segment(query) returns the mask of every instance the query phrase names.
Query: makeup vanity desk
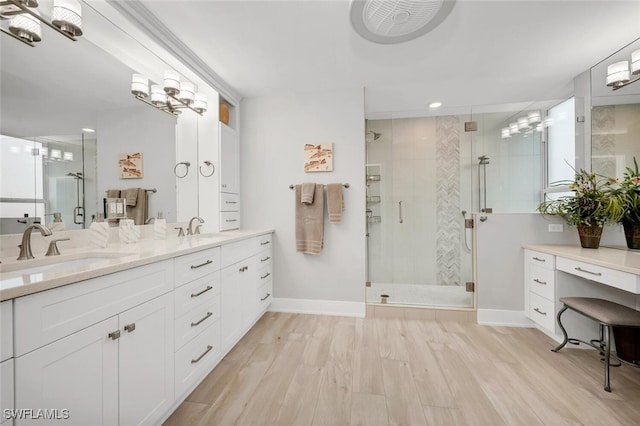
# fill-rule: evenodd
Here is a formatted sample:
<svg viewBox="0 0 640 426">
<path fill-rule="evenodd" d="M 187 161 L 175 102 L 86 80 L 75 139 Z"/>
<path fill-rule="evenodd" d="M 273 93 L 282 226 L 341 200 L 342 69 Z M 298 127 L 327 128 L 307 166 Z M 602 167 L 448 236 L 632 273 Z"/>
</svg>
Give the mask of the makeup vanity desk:
<svg viewBox="0 0 640 426">
<path fill-rule="evenodd" d="M 593 297 L 605 299 L 640 310 L 640 252 L 603 247 L 596 249 L 586 249 L 573 245 L 553 245 L 523 244 L 524 252 L 525 313 L 535 324 L 538 328 L 558 341 L 562 341 L 562 334 L 556 322 L 556 316 L 563 304 L 558 300 L 562 297 Z M 598 335 L 597 325 L 592 321 L 574 312 L 566 312 L 563 316 L 563 323 L 572 336 L 588 340 Z"/>
</svg>

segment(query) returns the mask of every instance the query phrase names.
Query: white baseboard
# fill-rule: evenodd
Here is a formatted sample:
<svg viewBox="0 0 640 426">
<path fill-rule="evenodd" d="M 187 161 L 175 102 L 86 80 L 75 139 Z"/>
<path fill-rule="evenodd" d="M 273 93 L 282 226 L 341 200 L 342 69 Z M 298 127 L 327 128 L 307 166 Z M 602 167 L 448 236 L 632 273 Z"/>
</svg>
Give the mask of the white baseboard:
<svg viewBox="0 0 640 426">
<path fill-rule="evenodd" d="M 487 309 L 477 309 L 477 323 L 483 325 L 507 326 L 512 327 L 534 327 L 534 323 L 525 315 L 524 311 L 497 310 Z"/>
<path fill-rule="evenodd" d="M 363 302 L 352 302 L 325 300 L 297 299 L 284 298 L 274 298 L 268 310 L 274 312 L 300 313 L 305 314 L 327 315 L 340 316 L 365 317 L 366 309 L 366 304 Z"/>
</svg>

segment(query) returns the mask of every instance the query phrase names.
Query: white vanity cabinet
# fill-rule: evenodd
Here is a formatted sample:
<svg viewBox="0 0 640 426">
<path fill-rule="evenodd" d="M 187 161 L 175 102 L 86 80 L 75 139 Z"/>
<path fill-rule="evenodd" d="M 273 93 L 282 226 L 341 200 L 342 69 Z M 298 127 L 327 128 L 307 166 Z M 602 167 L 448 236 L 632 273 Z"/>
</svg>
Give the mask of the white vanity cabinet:
<svg viewBox="0 0 640 426">
<path fill-rule="evenodd" d="M 173 262 L 168 260 L 15 299 L 15 314 L 16 355 L 15 362 L 15 407 L 24 409 L 41 408 L 57 409 L 60 416 L 69 415 L 64 424 L 153 424 L 159 422 L 174 402 L 173 366 L 174 362 L 173 301 Z M 16 424 L 31 424 L 30 419 L 18 420 Z"/>
<path fill-rule="evenodd" d="M 541 327 L 550 333 L 555 335 L 555 302 L 556 298 L 555 271 L 555 256 L 549 254 L 526 249 L 524 265 L 525 273 L 525 310 L 528 317 Z"/>
<path fill-rule="evenodd" d="M 186 396 L 218 362 L 221 356 L 220 327 L 220 246 L 176 258 L 175 263 L 175 282 L 176 288 L 174 292 L 175 312 L 175 393 L 177 397 Z"/>
<path fill-rule="evenodd" d="M 14 408 L 14 371 L 13 348 L 13 302 L 10 300 L 0 302 L 0 411 L 0 424 L 5 425 L 9 425 L 13 423 L 8 417 L 4 415 L 5 410 L 10 410 Z"/>
</svg>

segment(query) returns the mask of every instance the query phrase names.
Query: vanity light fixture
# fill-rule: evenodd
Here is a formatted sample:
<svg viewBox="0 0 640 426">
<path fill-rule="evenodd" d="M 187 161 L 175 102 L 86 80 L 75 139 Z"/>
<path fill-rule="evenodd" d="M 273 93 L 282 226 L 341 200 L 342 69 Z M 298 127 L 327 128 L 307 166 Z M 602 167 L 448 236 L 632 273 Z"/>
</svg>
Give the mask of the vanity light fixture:
<svg viewBox="0 0 640 426">
<path fill-rule="evenodd" d="M 0 19 L 10 19 L 8 29 L 0 27 L 0 31 L 32 47 L 42 40 L 41 24 L 44 24 L 71 40 L 76 41 L 76 36 L 82 35 L 82 20 L 80 3 L 76 0 L 54 0 L 52 15 L 52 23 L 42 17 L 38 9 L 38 0 L 1 0 L 0 5 Z"/>
<path fill-rule="evenodd" d="M 631 53 L 631 64 L 627 61 L 620 61 L 612 64 L 607 67 L 606 85 L 612 88 L 612 90 L 617 90 L 630 84 L 640 80 L 640 49 L 639 49 Z"/>
<path fill-rule="evenodd" d="M 512 122 L 506 127 L 501 127 L 501 136 L 503 139 L 512 137 L 514 135 L 522 133 L 529 135 L 536 131 L 541 133 L 548 124 L 546 121 L 543 123 L 541 111 L 537 110 L 530 112 L 526 115 L 519 117 L 516 121 Z"/>
<path fill-rule="evenodd" d="M 511 135 L 509 127 L 503 127 L 501 131 L 501 135 L 503 139 L 506 138 L 511 138 Z"/>
<path fill-rule="evenodd" d="M 131 92 L 138 100 L 155 107 L 175 117 L 182 113 L 181 109 L 189 109 L 201 115 L 206 111 L 208 107 L 206 97 L 200 93 L 196 93 L 194 84 L 187 81 L 180 81 L 180 75 L 171 70 L 167 70 L 164 74 L 163 86 L 156 84 L 151 84 L 151 89 L 149 93 L 150 82 L 146 77 L 141 74 L 136 73 L 132 75 Z"/>
</svg>

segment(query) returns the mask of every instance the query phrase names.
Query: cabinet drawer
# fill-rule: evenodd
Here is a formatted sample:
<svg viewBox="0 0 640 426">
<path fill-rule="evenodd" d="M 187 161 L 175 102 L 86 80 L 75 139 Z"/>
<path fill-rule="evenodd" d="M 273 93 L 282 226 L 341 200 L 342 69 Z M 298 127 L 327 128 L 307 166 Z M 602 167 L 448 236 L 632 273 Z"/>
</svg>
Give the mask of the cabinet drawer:
<svg viewBox="0 0 640 426">
<path fill-rule="evenodd" d="M 258 297 L 259 311 L 261 312 L 265 311 L 272 301 L 273 297 L 272 280 L 268 280 L 268 281 L 261 284 L 258 288 L 257 297 Z"/>
<path fill-rule="evenodd" d="M 14 301 L 14 317 L 15 325 L 14 348 L 16 357 L 21 355 L 104 320 L 126 310 L 173 290 L 173 261 L 167 260 L 96 278 L 19 298 Z"/>
<path fill-rule="evenodd" d="M 224 245 L 222 246 L 221 255 L 222 258 L 221 262 L 223 268 L 253 256 L 257 252 L 255 248 L 256 245 L 255 238 L 251 238 Z"/>
<path fill-rule="evenodd" d="M 195 308 L 210 301 L 220 293 L 220 270 L 205 276 L 197 279 L 176 289 L 174 293 L 175 311 L 175 317 L 178 318 Z"/>
<path fill-rule="evenodd" d="M 551 270 L 555 269 L 555 256 L 550 254 L 525 249 L 525 262 L 534 265 L 538 265 L 539 267 Z"/>
<path fill-rule="evenodd" d="M 0 423 L 9 425 L 13 423 L 3 415 L 5 411 L 14 408 L 14 359 L 8 359 L 0 364 Z"/>
<path fill-rule="evenodd" d="M 265 267 L 272 268 L 272 254 L 271 249 L 270 249 L 262 251 L 258 254 L 258 258 L 257 267 L 261 269 Z"/>
<path fill-rule="evenodd" d="M 231 230 L 235 229 L 239 229 L 240 225 L 240 216 L 239 212 L 220 212 L 220 230 L 223 231 Z"/>
<path fill-rule="evenodd" d="M 257 248 L 256 252 L 261 251 L 268 249 L 270 249 L 272 245 L 272 234 L 270 233 L 271 234 L 267 234 L 259 236 L 254 239 L 256 242 Z"/>
<path fill-rule="evenodd" d="M 221 196 L 220 211 L 227 212 L 236 212 L 240 211 L 240 200 L 238 194 L 222 193 L 219 195 Z"/>
<path fill-rule="evenodd" d="M 220 269 L 220 247 L 204 250 L 175 258 L 175 286 L 178 287 L 203 276 Z"/>
<path fill-rule="evenodd" d="M 620 289 L 637 294 L 640 293 L 640 276 L 625 272 L 574 260 L 561 257 L 557 257 L 556 264 L 557 269 L 562 271 L 594 281 L 602 283 Z"/>
<path fill-rule="evenodd" d="M 529 299 L 528 316 L 534 321 L 547 330 L 553 332 L 555 324 L 555 312 L 554 303 L 550 300 L 544 298 L 535 293 L 531 292 Z"/>
<path fill-rule="evenodd" d="M 0 361 L 3 361 L 13 356 L 13 300 L 7 300 L 0 303 Z"/>
<path fill-rule="evenodd" d="M 183 346 L 206 329 L 206 327 L 219 320 L 220 316 L 220 296 L 216 295 L 213 299 L 206 303 L 193 308 L 187 313 L 181 317 L 175 320 L 175 348 L 177 350 Z"/>
<path fill-rule="evenodd" d="M 178 399 L 187 391 L 191 391 L 195 384 L 201 380 L 214 366 L 221 354 L 220 347 L 220 321 L 216 321 L 208 326 L 204 331 L 175 353 L 175 394 Z"/>
<path fill-rule="evenodd" d="M 531 291 L 549 300 L 554 300 L 555 292 L 555 271 L 543 268 L 537 265 L 531 265 L 528 272 L 528 284 L 530 291 Z"/>
</svg>

